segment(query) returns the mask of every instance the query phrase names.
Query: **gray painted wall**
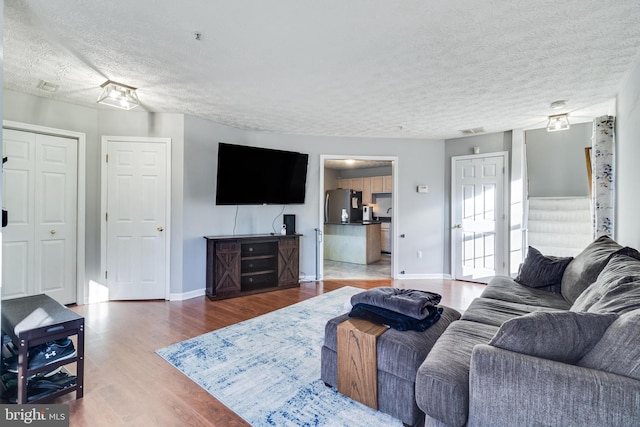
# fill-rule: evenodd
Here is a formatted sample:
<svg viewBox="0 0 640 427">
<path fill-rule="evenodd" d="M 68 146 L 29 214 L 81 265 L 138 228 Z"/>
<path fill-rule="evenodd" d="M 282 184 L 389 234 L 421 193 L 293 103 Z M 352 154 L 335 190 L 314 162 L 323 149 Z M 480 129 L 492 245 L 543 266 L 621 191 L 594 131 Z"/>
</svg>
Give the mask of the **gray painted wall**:
<svg viewBox="0 0 640 427">
<path fill-rule="evenodd" d="M 617 96 L 616 141 L 616 217 L 615 234 L 616 238 L 621 244 L 640 249 L 640 158 L 640 62 L 638 62 Z"/>
<path fill-rule="evenodd" d="M 3 95 L 4 120 L 8 120 L 48 127 L 84 133 L 86 137 L 86 171 L 85 180 L 86 184 L 85 207 L 85 278 L 87 282 L 91 280 L 100 281 L 100 225 L 99 221 L 100 195 L 100 178 L 99 157 L 100 149 L 97 125 L 98 121 L 98 110 L 19 93 L 5 89 Z"/>
<path fill-rule="evenodd" d="M 397 166 L 399 211 L 395 214 L 396 233 L 406 235 L 399 243 L 399 270 L 405 271 L 406 277 L 431 275 L 437 277 L 443 272 L 444 170 L 444 141 L 323 137 L 284 135 L 244 131 L 180 114 L 151 114 L 144 112 L 93 109 L 6 90 L 4 98 L 5 119 L 14 121 L 85 133 L 87 138 L 86 171 L 86 280 L 100 281 L 100 194 L 101 136 L 135 136 L 168 137 L 172 139 L 171 294 L 186 294 L 203 289 L 205 280 L 204 235 L 267 233 L 280 228 L 282 212 L 297 215 L 297 231 L 303 234 L 301 252 L 301 271 L 309 278 L 315 278 L 315 229 L 320 221 L 319 159 L 321 154 L 350 155 L 394 156 L 398 158 Z M 215 205 L 215 188 L 217 141 L 300 151 L 310 154 L 307 185 L 307 198 L 305 205 L 277 206 L 243 206 L 239 208 Z M 418 184 L 429 185 L 430 193 L 420 194 L 414 190 Z M 415 254 L 419 249 L 424 255 L 421 260 Z"/>
<path fill-rule="evenodd" d="M 525 131 L 525 136 L 528 182 L 528 195 L 532 197 L 585 197 L 589 195 L 584 147 L 591 147 L 592 129 L 592 123 L 571 124 L 570 129 L 564 131 L 550 132 L 543 128 Z"/>
<path fill-rule="evenodd" d="M 302 233 L 301 270 L 310 278 L 315 277 L 315 229 L 318 223 L 319 201 L 319 154 L 397 156 L 399 210 L 394 217 L 397 224 L 396 234 L 405 234 L 407 238 L 399 239 L 398 270 L 404 270 L 407 277 L 450 273 L 450 164 L 452 156 L 472 154 L 472 147 L 479 146 L 481 153 L 511 151 L 511 132 L 474 136 L 443 141 L 424 140 L 348 138 L 283 135 L 243 131 L 203 120 L 178 114 L 150 114 L 143 112 L 106 111 L 59 102 L 5 90 L 3 94 L 4 119 L 85 133 L 87 137 L 86 204 L 86 280 L 99 280 L 100 228 L 100 137 L 106 135 L 172 137 L 172 203 L 171 292 L 179 295 L 204 288 L 204 235 L 233 233 L 253 233 L 270 232 L 280 224 L 282 207 L 272 206 L 241 207 L 236 211 L 236 207 L 215 206 L 215 165 L 218 141 L 302 151 L 310 154 L 306 205 L 285 207 L 284 213 L 297 214 L 297 230 Z M 640 152 L 640 66 L 637 66 L 618 96 L 617 141 L 617 239 L 624 244 L 640 248 L 640 227 L 637 217 L 640 207 L 640 169 L 637 164 Z M 417 185 L 429 185 L 429 194 L 420 194 L 415 191 Z M 425 255 L 421 260 L 415 255 L 418 249 Z"/>
<path fill-rule="evenodd" d="M 182 276 L 183 292 L 190 292 L 205 288 L 206 248 L 204 236 L 219 234 L 232 235 L 236 208 L 225 206 L 219 207 L 215 206 L 215 191 L 217 172 L 217 151 L 218 141 L 236 144 L 246 144 L 246 133 L 240 130 L 217 124 L 201 119 L 185 115 L 184 175 L 183 204 L 184 209 L 183 264 Z M 237 220 L 239 224 L 255 221 L 246 214 L 255 208 L 239 207 Z M 238 234 L 249 234 L 252 226 L 247 223 L 248 227 L 235 228 Z M 261 232 L 271 232 L 266 229 Z"/>
<path fill-rule="evenodd" d="M 338 182 L 340 171 L 333 169 L 325 169 L 324 174 L 324 183 L 325 191 L 327 190 L 334 189 L 338 188 Z"/>
<path fill-rule="evenodd" d="M 407 275 L 441 275 L 443 266 L 442 247 L 444 243 L 442 235 L 443 207 L 443 165 L 440 160 L 444 154 L 444 141 L 350 138 L 291 135 L 238 131 L 203 120 L 187 118 L 185 122 L 185 189 L 184 197 L 185 215 L 185 262 L 190 257 L 186 252 L 188 247 L 194 257 L 199 250 L 204 255 L 204 235 L 268 233 L 279 230 L 283 213 L 296 215 L 296 231 L 302 233 L 300 270 L 307 278 L 314 279 L 316 254 L 315 229 L 320 223 L 320 195 L 325 193 L 320 188 L 320 154 L 332 155 L 353 154 L 372 156 L 397 156 L 399 211 L 397 233 L 407 235 L 400 241 L 398 270 L 404 270 Z M 203 166 L 192 167 L 189 160 L 195 157 L 206 159 L 215 167 L 217 156 L 216 142 L 229 142 L 261 147 L 300 151 L 309 154 L 306 201 L 302 205 L 274 206 L 215 206 L 215 171 Z M 184 291 L 202 288 L 205 280 L 204 257 L 202 262 L 193 262 L 184 268 Z M 427 184 L 431 188 L 429 194 L 420 194 L 415 191 L 417 184 Z M 191 187 L 191 180 L 198 183 L 199 192 L 196 196 L 186 190 Z M 425 254 L 421 260 L 416 257 L 417 249 Z M 191 221 L 191 213 L 202 216 Z"/>
</svg>

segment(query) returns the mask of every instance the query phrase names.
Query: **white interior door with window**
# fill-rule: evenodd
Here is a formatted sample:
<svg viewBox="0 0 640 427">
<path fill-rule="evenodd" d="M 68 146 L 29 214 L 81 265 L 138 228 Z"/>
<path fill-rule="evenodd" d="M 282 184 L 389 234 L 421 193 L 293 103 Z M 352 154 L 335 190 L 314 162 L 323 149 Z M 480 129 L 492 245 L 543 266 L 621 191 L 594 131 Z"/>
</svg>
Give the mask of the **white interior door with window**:
<svg viewBox="0 0 640 427">
<path fill-rule="evenodd" d="M 507 152 L 482 155 L 452 157 L 452 234 L 451 238 L 452 254 L 452 275 L 454 279 L 485 282 L 497 274 L 506 274 L 507 268 L 506 262 L 508 251 L 507 238 L 507 209 L 505 192 L 508 187 L 507 160 Z"/>
<path fill-rule="evenodd" d="M 3 129 L 3 156 L 8 158 L 3 168 L 3 206 L 8 212 L 8 225 L 3 231 L 3 276 L 2 299 L 19 297 L 44 293 L 64 304 L 76 303 L 77 288 L 76 261 L 77 256 L 78 174 L 78 140 L 74 139 L 10 129 Z"/>
<path fill-rule="evenodd" d="M 106 177 L 106 188 L 103 187 L 103 203 L 105 203 L 105 221 L 106 247 L 104 251 L 105 278 L 111 300 L 164 299 L 168 297 L 169 257 L 168 253 L 169 241 L 167 226 L 169 222 L 170 180 L 170 140 L 162 138 L 123 138 L 103 137 L 103 149 L 106 153 L 103 173 Z"/>
</svg>

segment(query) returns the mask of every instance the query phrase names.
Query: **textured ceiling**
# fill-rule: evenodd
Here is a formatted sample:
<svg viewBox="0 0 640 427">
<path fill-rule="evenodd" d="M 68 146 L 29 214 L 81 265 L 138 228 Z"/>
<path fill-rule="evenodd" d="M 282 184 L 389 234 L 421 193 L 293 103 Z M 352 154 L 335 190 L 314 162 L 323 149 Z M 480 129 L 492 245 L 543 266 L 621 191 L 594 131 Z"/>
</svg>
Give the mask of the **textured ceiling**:
<svg viewBox="0 0 640 427">
<path fill-rule="evenodd" d="M 226 1 L 192 0 L 181 2 L 165 0 L 14 0 L 4 2 L 4 87 L 12 90 L 94 107 L 102 83 L 109 79 L 137 87 L 145 111 L 183 113 L 244 129 L 291 134 L 418 138 L 455 138 L 463 129 L 484 128 L 488 133 L 518 128 L 542 127 L 547 116 L 559 112 L 549 109 L 550 102 L 564 98 L 573 121 L 584 121 L 609 112 L 616 93 L 640 54 L 640 1 L 632 0 L 499 1 L 495 0 L 242 0 Z M 60 86 L 54 93 L 37 88 L 41 80 Z"/>
<path fill-rule="evenodd" d="M 325 159 L 324 164 L 325 169 L 333 169 L 337 170 L 356 169 L 370 168 L 385 167 L 392 167 L 393 162 L 389 160 L 370 160 L 348 159 Z"/>
</svg>

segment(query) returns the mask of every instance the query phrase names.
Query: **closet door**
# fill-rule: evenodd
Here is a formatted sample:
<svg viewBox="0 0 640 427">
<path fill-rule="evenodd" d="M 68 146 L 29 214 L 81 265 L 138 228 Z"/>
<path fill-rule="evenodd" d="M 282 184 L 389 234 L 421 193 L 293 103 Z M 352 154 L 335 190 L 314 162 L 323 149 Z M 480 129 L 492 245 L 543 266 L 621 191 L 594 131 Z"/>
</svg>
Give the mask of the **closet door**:
<svg viewBox="0 0 640 427">
<path fill-rule="evenodd" d="M 33 196 L 35 192 L 35 134 L 10 130 L 3 130 L 3 156 L 7 157 L 7 161 L 3 166 L 3 208 L 8 211 L 8 226 L 3 229 L 2 272 L 2 299 L 31 295 L 35 293 L 34 276 L 35 241 L 34 227 L 35 221 Z"/>
<path fill-rule="evenodd" d="M 9 222 L 3 233 L 3 299 L 45 293 L 64 304 L 76 302 L 77 166 L 77 140 L 14 130 L 4 130 L 4 156 L 8 159 L 4 166 L 3 194 L 4 198 L 3 205 L 8 211 Z"/>
</svg>

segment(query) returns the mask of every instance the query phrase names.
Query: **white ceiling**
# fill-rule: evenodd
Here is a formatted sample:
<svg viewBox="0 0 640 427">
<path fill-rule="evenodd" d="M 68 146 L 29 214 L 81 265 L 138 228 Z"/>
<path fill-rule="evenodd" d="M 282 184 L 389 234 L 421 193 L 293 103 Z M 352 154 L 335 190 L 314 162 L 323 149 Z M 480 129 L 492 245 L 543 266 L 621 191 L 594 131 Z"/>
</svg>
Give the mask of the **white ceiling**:
<svg viewBox="0 0 640 427">
<path fill-rule="evenodd" d="M 389 168 L 392 166 L 393 162 L 389 160 L 372 160 L 350 159 L 325 159 L 324 164 L 325 169 L 331 169 L 340 170 L 353 169 L 374 168 L 385 167 Z"/>
<path fill-rule="evenodd" d="M 549 108 L 550 102 L 565 99 L 572 121 L 584 121 L 601 114 L 612 114 L 612 101 L 640 52 L 640 0 L 531 0 L 525 1 L 493 0 L 240 0 L 228 1 L 190 0 L 181 2 L 165 0 L 14 0 L 4 2 L 4 87 L 11 90 L 95 107 L 101 84 L 108 79 L 138 87 L 143 111 L 183 113 L 244 129 L 291 134 L 407 138 L 453 138 L 461 136 L 460 130 L 483 127 L 488 133 L 518 128 L 543 127 L 547 115 L 558 113 Z M 52 94 L 37 88 L 41 80 L 60 86 Z"/>
</svg>

